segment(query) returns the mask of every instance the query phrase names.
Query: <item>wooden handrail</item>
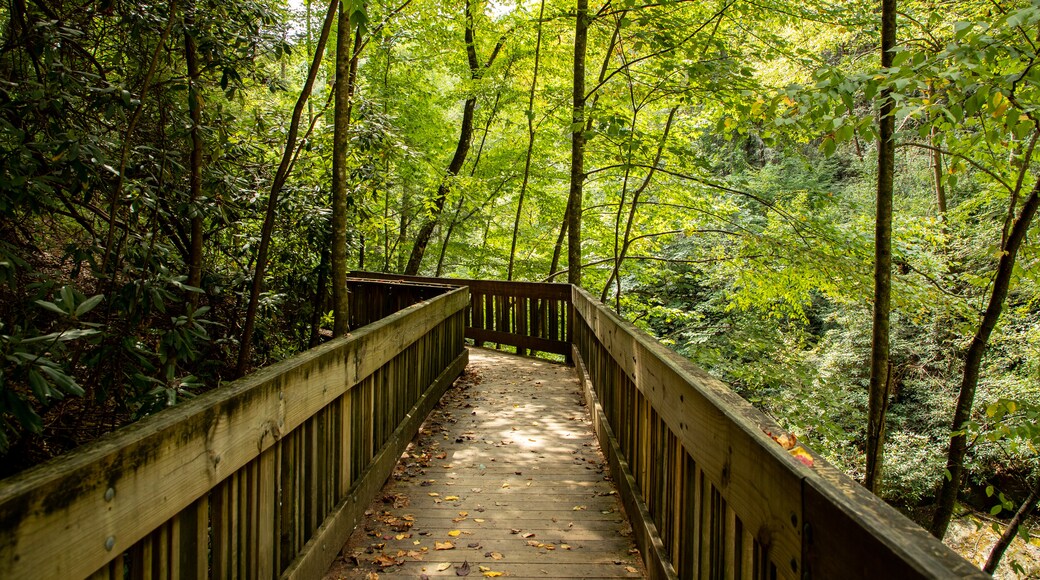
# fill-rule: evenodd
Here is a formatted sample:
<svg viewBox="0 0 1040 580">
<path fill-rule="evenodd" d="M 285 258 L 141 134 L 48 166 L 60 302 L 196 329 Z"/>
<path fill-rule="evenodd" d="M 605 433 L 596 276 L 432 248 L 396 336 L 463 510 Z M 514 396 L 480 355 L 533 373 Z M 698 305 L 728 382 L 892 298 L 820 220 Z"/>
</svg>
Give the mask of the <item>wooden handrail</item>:
<svg viewBox="0 0 1040 580">
<path fill-rule="evenodd" d="M 821 458 L 813 456 L 813 467 L 805 466 L 766 434 L 782 432 L 777 425 L 722 383 L 614 314 L 582 289 L 573 288 L 575 356 L 600 440 L 609 460 L 652 578 L 986 578 L 984 573 Z"/>
<path fill-rule="evenodd" d="M 409 307 L 352 333 L 128 426 L 78 450 L 0 483 L 0 578 L 123 578 L 125 567 L 137 578 L 160 570 L 174 577 L 311 578 L 322 575 L 429 411 L 466 364 L 463 333 L 468 290 L 440 288 L 441 295 Z"/>
<path fill-rule="evenodd" d="M 570 334 L 571 307 L 570 284 L 530 282 L 512 282 L 451 278 L 436 278 L 365 272 L 352 272 L 350 277 L 396 281 L 420 284 L 449 284 L 469 287 L 471 303 L 467 316 L 466 337 L 479 346 L 486 342 L 516 347 L 518 354 L 553 353 L 569 361 L 572 352 Z"/>
</svg>

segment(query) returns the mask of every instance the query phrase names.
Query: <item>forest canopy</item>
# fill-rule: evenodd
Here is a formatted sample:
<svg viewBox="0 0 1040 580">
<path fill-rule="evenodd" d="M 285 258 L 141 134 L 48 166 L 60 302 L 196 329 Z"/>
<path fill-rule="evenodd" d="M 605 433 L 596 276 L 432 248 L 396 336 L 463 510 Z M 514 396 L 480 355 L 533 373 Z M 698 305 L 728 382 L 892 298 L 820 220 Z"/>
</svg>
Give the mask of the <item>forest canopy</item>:
<svg viewBox="0 0 1040 580">
<path fill-rule="evenodd" d="M 648 0 L 462 0 L 228 1 L 13 0 L 0 8 L 0 437 L 6 475 L 347 331 L 345 278 L 350 270 L 579 283 L 636 325 L 723 380 L 841 468 L 943 536 L 956 499 L 1005 519 L 1035 505 L 1040 481 L 1040 269 L 1035 221 L 1040 187 L 1040 72 L 1037 68 L 1040 4 L 1021 1 L 808 2 Z M 881 50 L 885 15 L 892 16 L 893 49 Z"/>
</svg>

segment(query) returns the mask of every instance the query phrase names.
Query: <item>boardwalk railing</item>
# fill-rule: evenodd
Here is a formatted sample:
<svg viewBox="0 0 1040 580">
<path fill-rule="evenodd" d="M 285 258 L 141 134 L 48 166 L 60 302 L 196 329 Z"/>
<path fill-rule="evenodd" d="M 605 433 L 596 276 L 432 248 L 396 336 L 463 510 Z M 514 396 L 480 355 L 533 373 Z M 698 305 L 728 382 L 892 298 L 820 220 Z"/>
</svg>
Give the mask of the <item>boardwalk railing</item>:
<svg viewBox="0 0 1040 580">
<path fill-rule="evenodd" d="M 450 284 L 466 286 L 470 291 L 471 302 L 466 321 L 466 338 L 473 340 L 478 346 L 489 343 L 516 347 L 520 354 L 541 352 L 557 354 L 569 359 L 572 353 L 570 336 L 571 306 L 570 286 L 566 284 L 435 278 L 364 272 L 352 272 L 351 277 L 399 281 L 420 284 Z"/>
<path fill-rule="evenodd" d="M 321 578 L 431 408 L 467 364 L 463 338 L 468 291 L 441 287 L 418 292 L 430 300 L 415 305 L 380 303 L 381 313 L 408 307 L 338 339 L 124 428 L 83 448 L 0 483 L 0 578 Z"/>
<path fill-rule="evenodd" d="M 537 284 L 540 295 L 560 296 L 564 289 L 570 294 L 566 305 L 556 305 L 557 311 L 570 313 L 571 318 L 557 328 L 568 330 L 556 340 L 573 342 L 573 355 L 603 450 L 607 455 L 651 578 L 842 578 L 969 578 L 986 576 L 917 525 L 817 456 L 809 468 L 767 435 L 783 431 L 776 424 L 720 382 L 619 317 L 581 289 L 564 284 Z M 531 294 L 526 285 L 514 283 L 390 276 L 394 279 L 464 285 L 470 287 L 474 313 L 489 303 L 510 305 Z M 516 332 L 516 338 L 495 336 L 501 344 L 526 345 L 528 327 L 507 321 L 500 332 Z M 467 317 L 467 337 L 480 337 L 489 317 Z"/>
</svg>

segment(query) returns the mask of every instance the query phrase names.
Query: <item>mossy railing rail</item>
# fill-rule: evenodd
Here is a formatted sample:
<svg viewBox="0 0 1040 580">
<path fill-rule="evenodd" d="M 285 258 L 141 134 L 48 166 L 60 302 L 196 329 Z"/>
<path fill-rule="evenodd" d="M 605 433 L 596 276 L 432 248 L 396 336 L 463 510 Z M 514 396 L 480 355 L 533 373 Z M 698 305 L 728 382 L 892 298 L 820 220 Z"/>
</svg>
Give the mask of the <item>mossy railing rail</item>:
<svg viewBox="0 0 1040 580">
<path fill-rule="evenodd" d="M 463 334 L 469 297 L 466 288 L 422 290 L 430 299 L 410 306 L 401 301 L 380 311 L 405 308 L 342 337 L 133 424 L 80 449 L 0 483 L 0 578 L 316 578 L 322 576 L 430 410 L 467 363 Z"/>
<path fill-rule="evenodd" d="M 781 428 L 729 388 L 621 318 L 581 289 L 558 283 L 555 290 L 539 289 L 543 293 L 569 293 L 565 328 L 600 443 L 607 456 L 651 578 L 815 578 L 820 579 L 959 578 L 986 577 L 982 572 L 888 505 L 822 459 L 814 456 L 813 467 L 806 466 L 773 440 L 766 432 L 781 433 Z M 475 297 L 475 281 L 389 276 L 394 279 L 467 285 Z M 495 283 L 497 303 L 510 304 L 509 284 Z M 505 344 L 519 344 L 523 339 L 501 340 Z M 526 292 L 520 284 L 515 286 L 518 295 Z M 467 336 L 481 336 L 467 328 Z M 481 307 L 475 298 L 471 308 Z"/>
</svg>

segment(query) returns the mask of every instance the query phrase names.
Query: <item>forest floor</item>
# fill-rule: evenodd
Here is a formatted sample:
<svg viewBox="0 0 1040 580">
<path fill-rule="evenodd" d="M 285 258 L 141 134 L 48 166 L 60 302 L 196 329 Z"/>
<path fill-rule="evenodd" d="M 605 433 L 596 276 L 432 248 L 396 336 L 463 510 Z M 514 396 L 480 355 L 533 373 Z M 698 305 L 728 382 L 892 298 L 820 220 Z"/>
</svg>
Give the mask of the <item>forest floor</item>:
<svg viewBox="0 0 1040 580">
<path fill-rule="evenodd" d="M 448 391 L 395 468 L 394 474 L 369 509 L 327 574 L 325 580 L 449 576 L 532 578 L 641 578 L 645 576 L 630 526 L 599 449 L 573 368 L 540 360 L 471 347 L 467 373 Z"/>
</svg>

